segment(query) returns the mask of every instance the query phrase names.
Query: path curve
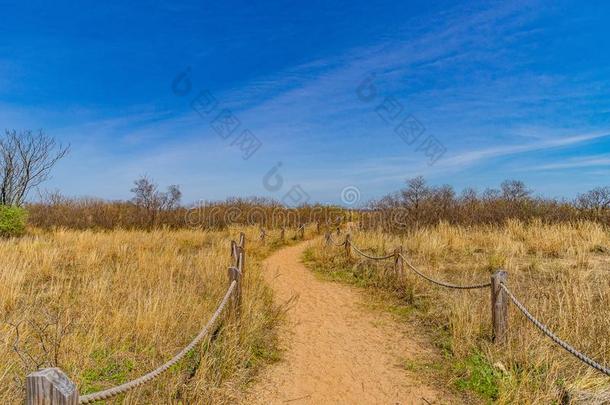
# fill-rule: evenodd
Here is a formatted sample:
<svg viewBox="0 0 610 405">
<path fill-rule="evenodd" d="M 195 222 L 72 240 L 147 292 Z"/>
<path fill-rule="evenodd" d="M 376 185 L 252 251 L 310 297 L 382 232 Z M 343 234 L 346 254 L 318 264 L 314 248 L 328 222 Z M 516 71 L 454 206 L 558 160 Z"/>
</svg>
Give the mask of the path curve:
<svg viewBox="0 0 610 405">
<path fill-rule="evenodd" d="M 274 290 L 278 302 L 282 303 L 296 297 L 288 313 L 288 326 L 280 332 L 280 342 L 284 352 L 283 360 L 266 368 L 244 402 L 262 404 L 424 404 L 458 403 L 439 390 L 423 385 L 401 367 L 405 360 L 422 354 L 422 344 L 417 342 L 404 326 L 395 322 L 389 315 L 370 310 L 362 305 L 362 294 L 355 288 L 337 283 L 321 281 L 301 263 L 300 259 L 309 242 L 305 242 L 298 245 L 282 249 L 265 260 L 265 277 Z"/>
</svg>

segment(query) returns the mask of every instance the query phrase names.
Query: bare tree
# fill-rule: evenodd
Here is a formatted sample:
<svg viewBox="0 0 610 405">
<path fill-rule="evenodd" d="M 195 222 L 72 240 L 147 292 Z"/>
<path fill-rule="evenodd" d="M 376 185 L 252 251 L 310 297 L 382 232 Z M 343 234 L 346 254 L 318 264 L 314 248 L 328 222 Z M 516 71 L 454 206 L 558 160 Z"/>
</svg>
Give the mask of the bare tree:
<svg viewBox="0 0 610 405">
<path fill-rule="evenodd" d="M 606 209 L 610 207 L 610 187 L 598 187 L 578 196 L 576 202 L 577 206 L 583 209 L 589 209 L 599 211 Z"/>
<path fill-rule="evenodd" d="M 161 205 L 161 209 L 169 210 L 178 207 L 181 201 L 182 193 L 178 185 L 169 185 L 166 193 L 161 193 L 162 198 Z"/>
<path fill-rule="evenodd" d="M 134 195 L 132 202 L 136 205 L 146 210 L 149 220 L 149 225 L 153 225 L 159 212 L 166 210 L 170 210 L 179 206 L 182 194 L 178 185 L 170 185 L 166 192 L 159 191 L 157 185 L 145 175 L 134 182 L 134 187 L 130 190 Z"/>
<path fill-rule="evenodd" d="M 147 210 L 153 210 L 158 208 L 159 202 L 159 195 L 158 186 L 147 177 L 144 176 L 134 181 L 134 187 L 130 190 L 134 195 L 132 200 L 134 204 Z"/>
<path fill-rule="evenodd" d="M 409 207 L 415 210 L 418 210 L 423 200 L 430 195 L 430 190 L 426 183 L 425 179 L 421 176 L 413 178 L 406 181 L 407 187 L 402 190 L 402 195 L 404 203 Z"/>
<path fill-rule="evenodd" d="M 526 187 L 525 183 L 521 181 L 517 180 L 506 180 L 501 183 L 502 196 L 505 200 L 514 202 L 517 201 L 522 201 L 530 198 L 532 191 Z"/>
<path fill-rule="evenodd" d="M 69 147 L 60 144 L 53 138 L 40 131 L 36 135 L 30 131 L 19 132 L 7 130 L 0 140 L 0 205 L 22 205 L 29 191 L 49 178 L 50 171 L 56 163 L 68 153 Z"/>
<path fill-rule="evenodd" d="M 423 209 L 423 205 L 426 199 L 430 196 L 431 192 L 430 188 L 427 185 L 422 175 L 417 177 L 406 180 L 407 187 L 402 190 L 401 193 L 404 206 L 409 212 L 412 219 L 417 223 L 420 221 Z"/>
</svg>

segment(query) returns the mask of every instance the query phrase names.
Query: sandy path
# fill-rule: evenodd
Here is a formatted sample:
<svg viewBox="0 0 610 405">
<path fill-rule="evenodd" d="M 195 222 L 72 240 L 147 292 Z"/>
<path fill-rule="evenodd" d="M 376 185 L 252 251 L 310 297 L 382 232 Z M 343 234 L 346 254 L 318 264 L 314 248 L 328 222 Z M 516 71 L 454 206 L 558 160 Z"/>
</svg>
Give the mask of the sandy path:
<svg viewBox="0 0 610 405">
<path fill-rule="evenodd" d="M 403 326 L 396 323 L 389 316 L 372 311 L 362 305 L 361 294 L 352 287 L 317 279 L 300 261 L 301 254 L 306 247 L 307 242 L 283 249 L 277 252 L 265 261 L 265 276 L 276 293 L 276 297 L 281 303 L 298 296 L 288 313 L 289 327 L 281 332 L 280 340 L 285 351 L 283 360 L 267 369 L 246 399 L 246 403 L 273 404 L 289 403 L 300 404 L 423 404 L 458 403 L 438 390 L 423 385 L 407 373 L 400 365 L 404 360 L 422 353 L 422 347 Z"/>
</svg>

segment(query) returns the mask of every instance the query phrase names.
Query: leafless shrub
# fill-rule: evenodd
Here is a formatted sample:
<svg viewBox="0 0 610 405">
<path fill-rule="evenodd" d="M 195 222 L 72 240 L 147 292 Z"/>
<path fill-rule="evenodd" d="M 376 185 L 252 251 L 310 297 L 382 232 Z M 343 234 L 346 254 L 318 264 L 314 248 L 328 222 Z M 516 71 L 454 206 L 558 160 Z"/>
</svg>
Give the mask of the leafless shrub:
<svg viewBox="0 0 610 405">
<path fill-rule="evenodd" d="M 19 371 L 15 373 L 15 382 L 20 389 L 26 385 L 20 376 L 24 376 L 39 369 L 49 367 L 61 367 L 62 352 L 65 340 L 72 330 L 73 323 L 67 313 L 44 308 L 36 311 L 24 311 L 28 313 L 32 313 L 36 316 L 28 320 L 6 321 L 13 331 L 11 348 L 20 361 Z"/>
<path fill-rule="evenodd" d="M 445 185 L 438 187 L 428 185 L 422 176 L 407 180 L 406 187 L 395 193 L 390 194 L 370 204 L 370 211 L 362 211 L 361 221 L 379 227 L 380 223 L 384 225 L 380 228 L 402 232 L 409 228 L 434 225 L 442 221 L 453 224 L 471 225 L 486 224 L 501 224 L 512 218 L 525 221 L 539 220 L 548 223 L 592 220 L 606 224 L 610 218 L 610 187 L 597 188 L 579 196 L 575 201 L 566 201 L 532 196 L 533 192 L 520 180 L 507 180 L 502 182 L 499 189 L 487 188 L 480 195 L 473 188 L 467 188 L 458 197 L 451 186 Z M 408 226 L 402 223 L 397 224 L 393 218 L 397 210 L 403 210 L 407 215 L 404 221 Z M 367 216 L 373 215 L 382 220 L 368 221 Z"/>
</svg>

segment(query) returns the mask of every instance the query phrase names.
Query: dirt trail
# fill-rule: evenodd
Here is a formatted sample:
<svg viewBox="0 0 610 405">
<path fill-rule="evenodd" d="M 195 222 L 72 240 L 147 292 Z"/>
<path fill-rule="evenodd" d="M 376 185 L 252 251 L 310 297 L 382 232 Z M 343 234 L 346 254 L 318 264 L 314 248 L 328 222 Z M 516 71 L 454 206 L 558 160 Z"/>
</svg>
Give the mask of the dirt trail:
<svg viewBox="0 0 610 405">
<path fill-rule="evenodd" d="M 405 361 L 423 352 L 422 346 L 404 326 L 393 321 L 389 315 L 375 312 L 363 306 L 361 293 L 349 286 L 319 280 L 299 261 L 306 246 L 306 242 L 278 251 L 265 261 L 265 276 L 276 293 L 276 298 L 281 302 L 297 297 L 288 314 L 289 326 L 281 332 L 280 340 L 285 353 L 282 361 L 269 367 L 263 374 L 246 399 L 246 403 L 273 404 L 291 403 L 298 404 L 426 404 L 459 403 L 439 390 L 421 384 L 401 366 Z"/>
</svg>

